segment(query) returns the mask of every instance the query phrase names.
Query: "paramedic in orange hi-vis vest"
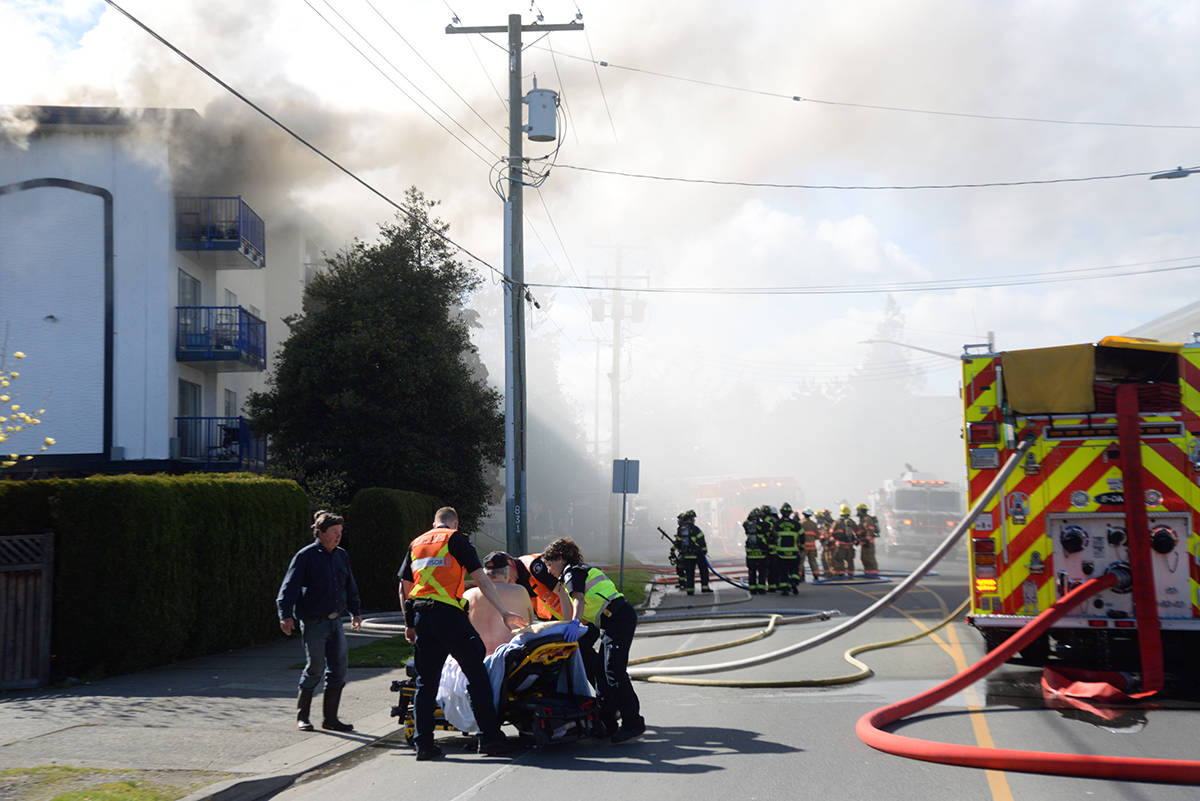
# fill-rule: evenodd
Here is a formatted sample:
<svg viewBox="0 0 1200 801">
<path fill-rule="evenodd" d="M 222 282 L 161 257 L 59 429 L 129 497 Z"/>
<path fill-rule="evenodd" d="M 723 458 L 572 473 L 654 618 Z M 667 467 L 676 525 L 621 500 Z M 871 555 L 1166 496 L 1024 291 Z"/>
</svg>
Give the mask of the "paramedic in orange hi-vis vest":
<svg viewBox="0 0 1200 801">
<path fill-rule="evenodd" d="M 490 680 L 483 662 L 485 651 L 484 643 L 469 621 L 463 602 L 465 578 L 469 572 L 486 599 L 494 605 L 507 625 L 514 629 L 527 625 L 528 621 L 507 608 L 486 573 L 472 544 L 458 529 L 458 514 L 451 506 L 437 510 L 433 528 L 413 540 L 400 569 L 400 595 L 404 610 L 406 639 L 415 646 L 414 662 L 417 674 L 414 704 L 416 759 L 422 761 L 436 759 L 444 753 L 434 742 L 434 712 L 441 673 L 447 657 L 454 656 L 467 680 L 470 703 L 480 730 L 478 750 L 482 754 L 499 755 L 511 752 L 512 746 L 501 730 L 493 698 Z"/>
</svg>

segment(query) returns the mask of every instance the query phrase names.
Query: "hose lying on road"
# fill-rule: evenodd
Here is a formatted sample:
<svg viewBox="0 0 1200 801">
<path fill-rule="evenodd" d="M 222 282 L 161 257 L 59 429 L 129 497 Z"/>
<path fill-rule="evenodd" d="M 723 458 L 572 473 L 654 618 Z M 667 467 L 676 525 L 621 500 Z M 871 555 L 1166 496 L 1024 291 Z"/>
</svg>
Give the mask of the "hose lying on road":
<svg viewBox="0 0 1200 801">
<path fill-rule="evenodd" d="M 862 612 L 840 624 L 802 642 L 758 656 L 714 664 L 656 668 L 634 668 L 629 671 L 630 678 L 647 679 L 670 675 L 689 675 L 730 671 L 770 662 L 814 648 L 854 629 L 890 605 L 923 577 L 955 544 L 971 525 L 980 512 L 991 500 L 1033 444 L 1034 439 L 1024 438 L 966 515 L 933 553 L 905 579 L 888 593 Z"/>
<path fill-rule="evenodd" d="M 955 610 L 933 627 L 896 639 L 856 646 L 844 652 L 843 659 L 859 669 L 853 673 L 837 676 L 806 679 L 760 680 L 736 680 L 704 679 L 654 675 L 644 677 L 645 681 L 696 686 L 712 686 L 742 688 L 767 688 L 822 687 L 853 683 L 870 677 L 875 674 L 868 665 L 855 658 L 857 654 L 902 644 L 931 635 L 947 625 L 964 612 L 970 602 L 968 598 Z M 629 665 L 658 660 L 676 658 L 734 646 L 754 641 L 773 632 L 779 615 L 773 615 L 768 628 L 748 638 L 698 649 L 630 660 Z"/>
<path fill-rule="evenodd" d="M 932 689 L 906 700 L 872 711 L 859 719 L 855 731 L 864 743 L 885 752 L 920 760 L 971 767 L 1070 776 L 1193 784 L 1200 783 L 1200 761 L 1138 758 L 1011 750 L 925 741 L 884 731 L 883 727 L 930 707 L 985 676 L 1039 636 L 1073 608 L 1090 597 L 1116 584 L 1118 577 L 1111 573 L 1090 580 L 1068 593 L 976 664 Z"/>
</svg>

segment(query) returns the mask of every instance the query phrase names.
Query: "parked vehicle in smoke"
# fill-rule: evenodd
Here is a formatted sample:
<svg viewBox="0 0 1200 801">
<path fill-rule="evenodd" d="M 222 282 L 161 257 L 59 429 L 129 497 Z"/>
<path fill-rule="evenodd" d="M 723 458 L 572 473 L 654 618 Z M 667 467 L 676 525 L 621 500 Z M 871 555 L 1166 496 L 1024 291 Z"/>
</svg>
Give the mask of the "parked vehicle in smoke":
<svg viewBox="0 0 1200 801">
<path fill-rule="evenodd" d="M 744 558 L 744 531 L 741 524 L 753 508 L 764 505 L 777 507 L 788 501 L 796 509 L 804 507 L 804 496 L 797 480 L 792 477 L 769 476 L 765 477 L 718 477 L 694 478 L 689 481 L 691 499 L 679 508 L 694 508 L 697 512 L 697 525 L 706 533 L 710 558 L 725 557 Z"/>
<path fill-rule="evenodd" d="M 963 485 L 937 477 L 933 474 L 914 470 L 911 465 L 906 465 L 906 469 L 898 478 L 885 480 L 881 488 L 868 493 L 868 502 L 880 525 L 880 546 L 886 554 L 912 552 L 923 556 L 933 551 L 946 537 L 966 513 Z"/>
</svg>

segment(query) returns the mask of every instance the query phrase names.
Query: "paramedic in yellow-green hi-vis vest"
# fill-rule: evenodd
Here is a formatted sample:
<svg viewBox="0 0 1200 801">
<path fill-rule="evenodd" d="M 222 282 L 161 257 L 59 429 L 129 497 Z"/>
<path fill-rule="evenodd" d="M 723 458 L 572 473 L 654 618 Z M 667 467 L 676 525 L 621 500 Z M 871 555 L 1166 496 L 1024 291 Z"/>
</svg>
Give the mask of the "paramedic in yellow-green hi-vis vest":
<svg viewBox="0 0 1200 801">
<path fill-rule="evenodd" d="M 550 543 L 543 552 L 542 558 L 550 572 L 561 579 L 571 602 L 571 618 L 576 628 L 567 635 L 568 640 L 577 639 L 589 673 L 601 695 L 601 716 L 614 744 L 631 741 L 645 732 L 645 722 L 640 713 L 640 702 L 628 674 L 629 653 L 637 623 L 637 613 L 604 572 L 586 564 L 576 543 L 568 538 L 560 538 Z M 601 636 L 602 668 L 597 663 L 599 658 L 591 646 Z"/>
<path fill-rule="evenodd" d="M 458 518 L 454 508 L 444 507 L 435 514 L 434 527 L 412 541 L 399 572 L 400 595 L 404 610 L 406 639 L 415 646 L 414 661 L 417 674 L 414 699 L 415 743 L 419 762 L 442 757 L 443 752 L 434 742 L 434 709 L 443 666 L 448 656 L 454 656 L 467 680 L 471 707 L 480 730 L 478 753 L 497 755 L 510 752 L 512 748 L 502 732 L 493 700 L 490 680 L 484 665 L 485 645 L 469 620 L 462 600 L 466 574 L 470 574 L 486 598 L 500 613 L 506 624 L 515 629 L 529 623 L 506 608 L 467 537 L 457 530 Z"/>
</svg>

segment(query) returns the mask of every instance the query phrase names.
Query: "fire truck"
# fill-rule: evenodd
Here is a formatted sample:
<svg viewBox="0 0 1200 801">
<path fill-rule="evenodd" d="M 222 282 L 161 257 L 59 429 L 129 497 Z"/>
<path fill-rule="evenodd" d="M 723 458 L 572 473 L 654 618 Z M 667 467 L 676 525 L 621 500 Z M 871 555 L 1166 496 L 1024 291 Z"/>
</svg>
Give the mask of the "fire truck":
<svg viewBox="0 0 1200 801">
<path fill-rule="evenodd" d="M 697 523 L 706 534 L 710 557 L 726 556 L 740 558 L 744 557 L 743 541 L 744 531 L 741 524 L 751 509 L 766 504 L 777 508 L 787 501 L 797 510 L 803 508 L 803 495 L 796 478 L 779 476 L 754 477 L 704 477 L 689 480 L 691 497 L 695 500 L 689 504 L 698 512 Z"/>
<path fill-rule="evenodd" d="M 869 503 L 880 524 L 880 544 L 886 553 L 912 551 L 927 554 L 940 544 L 962 517 L 966 510 L 961 484 L 939 479 L 932 474 L 912 470 L 911 466 L 897 479 L 886 479 L 881 489 L 868 492 Z"/>
<path fill-rule="evenodd" d="M 1044 665 L 1049 661 L 1115 668 L 1128 667 L 1148 641 L 1169 653 L 1196 644 L 1200 626 L 1198 509 L 1200 502 L 1200 343 L 1184 345 L 1110 336 L 1097 343 L 991 353 L 991 346 L 966 346 L 962 360 L 962 393 L 969 504 L 981 497 L 1022 440 L 1033 444 L 973 524 L 969 540 L 971 609 L 968 619 L 982 634 L 989 651 L 1070 590 L 1091 578 L 1114 572 L 1125 579 L 1080 605 L 1020 653 L 1022 662 Z"/>
</svg>

